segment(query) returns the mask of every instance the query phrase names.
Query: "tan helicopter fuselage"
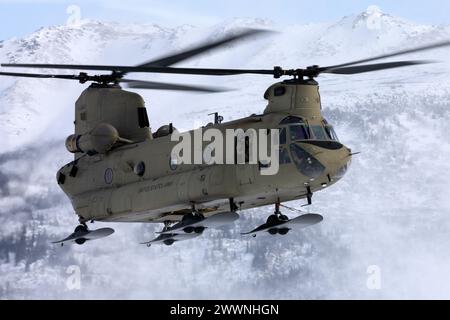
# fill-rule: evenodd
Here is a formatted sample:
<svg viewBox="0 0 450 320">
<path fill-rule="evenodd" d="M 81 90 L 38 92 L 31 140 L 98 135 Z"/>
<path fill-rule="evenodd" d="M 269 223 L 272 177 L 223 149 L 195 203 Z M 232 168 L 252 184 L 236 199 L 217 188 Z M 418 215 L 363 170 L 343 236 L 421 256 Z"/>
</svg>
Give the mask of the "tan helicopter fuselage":
<svg viewBox="0 0 450 320">
<path fill-rule="evenodd" d="M 175 164 L 170 155 L 177 142 L 171 140 L 172 126 L 167 126 L 152 135 L 149 127 L 143 99 L 135 93 L 125 91 L 120 88 L 94 85 L 84 91 L 76 103 L 75 134 L 70 142 L 76 161 L 68 164 L 59 170 L 57 177 L 60 186 L 70 199 L 81 222 L 92 220 L 126 222 L 154 222 L 177 221 L 185 214 L 191 212 L 192 205 L 206 216 L 225 211 L 253 208 L 270 204 L 306 198 L 308 194 L 321 190 L 337 182 L 344 174 L 351 159 L 351 151 L 335 139 L 332 128 L 321 115 L 321 103 L 317 82 L 310 80 L 292 80 L 273 84 L 265 93 L 268 104 L 263 114 L 224 123 L 209 124 L 202 129 L 215 128 L 223 132 L 227 129 L 280 129 L 280 163 L 278 173 L 274 175 L 261 175 L 261 164 Z M 120 138 L 111 133 L 106 139 L 102 138 L 101 124 L 109 124 Z M 230 209 L 230 198 L 236 207 Z M 308 138 L 301 136 L 306 130 Z M 77 150 L 77 143 L 83 146 Z"/>
</svg>

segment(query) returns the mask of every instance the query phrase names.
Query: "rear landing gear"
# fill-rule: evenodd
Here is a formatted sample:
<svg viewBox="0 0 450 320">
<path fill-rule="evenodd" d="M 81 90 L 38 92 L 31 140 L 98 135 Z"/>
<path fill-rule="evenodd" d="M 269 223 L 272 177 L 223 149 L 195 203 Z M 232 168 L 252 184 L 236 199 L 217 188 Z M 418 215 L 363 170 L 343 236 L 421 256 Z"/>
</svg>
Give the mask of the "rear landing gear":
<svg viewBox="0 0 450 320">
<path fill-rule="evenodd" d="M 102 228 L 94 230 L 89 230 L 84 220 L 80 220 L 80 224 L 75 228 L 73 233 L 67 237 L 61 240 L 52 242 L 53 243 L 63 245 L 68 242 L 74 242 L 79 245 L 83 244 L 87 241 L 102 238 L 110 235 L 115 232 L 112 228 Z"/>
<path fill-rule="evenodd" d="M 84 224 L 80 224 L 82 225 L 78 225 L 75 229 L 74 232 L 78 232 L 83 231 L 87 232 L 88 231 L 88 227 Z"/>
<path fill-rule="evenodd" d="M 80 224 L 75 228 L 74 233 L 85 233 L 89 232 L 89 230 L 86 224 Z M 73 241 L 77 244 L 80 245 L 85 244 L 86 240 L 85 238 L 78 238 Z"/>
<path fill-rule="evenodd" d="M 195 205 L 196 204 L 192 204 L 192 210 L 190 214 L 188 214 L 184 215 L 181 221 L 181 225 L 187 225 L 187 227 L 183 228 L 184 232 L 189 234 L 193 233 L 200 234 L 205 230 L 205 227 L 198 226 L 198 227 L 193 226 L 189 226 L 191 225 L 201 221 L 205 219 L 205 218 L 202 213 L 196 210 Z"/>
<path fill-rule="evenodd" d="M 168 240 L 164 240 L 163 243 L 168 246 L 174 245 L 172 244 L 176 241 L 173 239 L 166 239 Z"/>
</svg>

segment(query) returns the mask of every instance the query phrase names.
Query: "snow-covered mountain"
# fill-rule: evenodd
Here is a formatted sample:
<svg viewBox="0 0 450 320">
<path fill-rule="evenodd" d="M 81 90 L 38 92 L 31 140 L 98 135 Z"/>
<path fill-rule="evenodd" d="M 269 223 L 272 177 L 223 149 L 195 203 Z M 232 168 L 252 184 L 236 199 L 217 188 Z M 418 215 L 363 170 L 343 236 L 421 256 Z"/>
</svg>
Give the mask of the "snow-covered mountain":
<svg viewBox="0 0 450 320">
<path fill-rule="evenodd" d="M 136 243 L 152 238 L 156 226 L 115 224 L 116 234 L 106 240 L 79 247 L 53 247 L 48 242 L 71 232 L 76 222 L 69 203 L 54 181 L 55 171 L 72 157 L 64 149 L 63 141 L 73 130 L 73 103 L 85 85 L 69 81 L 1 78 L 0 87 L 0 226 L 0 298 L 67 298 L 412 298 L 450 297 L 450 260 L 446 252 L 450 241 L 448 215 L 450 204 L 448 199 L 450 163 L 450 143 L 447 138 L 447 124 L 450 119 L 450 66 L 447 48 L 409 56 L 404 58 L 441 60 L 441 63 L 352 76 L 323 75 L 320 79 L 324 112 L 345 144 L 363 153 L 356 156 L 347 177 L 335 186 L 315 195 L 312 210 L 323 214 L 326 220 L 319 226 L 282 238 L 243 239 L 238 233 L 261 223 L 271 211 L 271 207 L 244 212 L 234 227 L 207 233 L 200 238 L 167 248 L 145 248 Z M 280 65 L 286 68 L 334 64 L 387 52 L 450 39 L 450 26 L 419 25 L 382 12 L 371 6 L 367 11 L 327 23 L 280 27 L 268 21 L 255 19 L 233 19 L 208 28 L 189 26 L 171 28 L 155 25 L 128 25 L 88 20 L 77 26 L 45 27 L 26 37 L 0 42 L 0 61 L 30 63 L 137 64 L 202 41 L 219 37 L 241 27 L 268 28 L 279 32 L 271 37 L 237 45 L 184 62 L 183 66 L 266 68 Z M 206 95 L 152 91 L 138 91 L 146 100 L 153 129 L 172 121 L 178 129 L 188 129 L 209 122 L 208 112 L 220 111 L 227 120 L 262 111 L 265 106 L 262 94 L 275 79 L 261 76 L 206 77 L 155 75 L 129 75 L 135 78 L 226 86 L 237 90 L 220 94 Z M 66 273 L 71 264 L 81 269 L 82 290 L 69 290 L 65 282 L 70 275 Z M 370 290 L 366 285 L 371 264 L 378 266 L 381 273 L 381 290 Z"/>
</svg>

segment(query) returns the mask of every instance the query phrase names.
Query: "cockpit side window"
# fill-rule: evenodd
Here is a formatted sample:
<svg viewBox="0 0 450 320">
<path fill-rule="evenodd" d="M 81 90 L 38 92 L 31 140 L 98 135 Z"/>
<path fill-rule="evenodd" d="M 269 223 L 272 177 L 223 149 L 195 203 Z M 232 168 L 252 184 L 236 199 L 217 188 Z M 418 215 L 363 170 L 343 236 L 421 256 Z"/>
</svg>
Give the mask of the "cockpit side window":
<svg viewBox="0 0 450 320">
<path fill-rule="evenodd" d="M 340 141 L 339 140 L 332 126 L 330 125 L 325 125 L 325 127 L 324 128 L 326 133 L 329 140 L 338 141 Z"/>
<path fill-rule="evenodd" d="M 324 129 L 326 133 L 329 140 L 338 141 L 340 141 L 339 140 L 336 134 L 332 125 L 330 125 L 326 119 L 323 119 Z"/>
<path fill-rule="evenodd" d="M 312 125 L 311 128 L 314 135 L 314 138 L 317 140 L 329 140 L 329 139 L 326 134 L 323 126 L 319 125 Z"/>
</svg>

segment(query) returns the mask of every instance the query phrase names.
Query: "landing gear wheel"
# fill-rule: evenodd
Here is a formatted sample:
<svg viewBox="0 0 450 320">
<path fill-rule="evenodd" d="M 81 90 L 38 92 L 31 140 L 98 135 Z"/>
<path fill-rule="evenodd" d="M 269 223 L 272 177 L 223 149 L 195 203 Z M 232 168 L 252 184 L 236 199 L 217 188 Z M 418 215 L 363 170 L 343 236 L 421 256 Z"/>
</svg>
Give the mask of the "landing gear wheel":
<svg viewBox="0 0 450 320">
<path fill-rule="evenodd" d="M 166 241 L 165 239 L 163 243 L 168 246 L 174 245 L 172 244 L 176 241 L 172 239 L 167 239 Z"/>
<path fill-rule="evenodd" d="M 286 215 L 280 214 L 278 218 L 280 221 L 289 221 L 289 219 Z"/>
<path fill-rule="evenodd" d="M 81 245 L 85 243 L 86 241 L 86 239 L 84 238 L 78 238 L 80 239 L 76 239 L 75 242 L 76 244 Z"/>
<path fill-rule="evenodd" d="M 272 225 L 276 224 L 279 220 L 278 216 L 274 214 L 272 215 L 270 215 L 267 219 L 266 224 Z"/>
<path fill-rule="evenodd" d="M 195 231 L 195 228 L 193 227 L 187 227 L 183 229 L 184 232 L 189 234 Z"/>
<path fill-rule="evenodd" d="M 81 231 L 86 231 L 84 232 L 88 231 L 88 229 L 86 225 L 78 225 L 75 229 L 74 231 L 75 233 Z"/>
<path fill-rule="evenodd" d="M 195 233 L 200 234 L 205 230 L 205 227 L 199 226 L 201 227 L 195 227 L 194 230 Z"/>
</svg>

